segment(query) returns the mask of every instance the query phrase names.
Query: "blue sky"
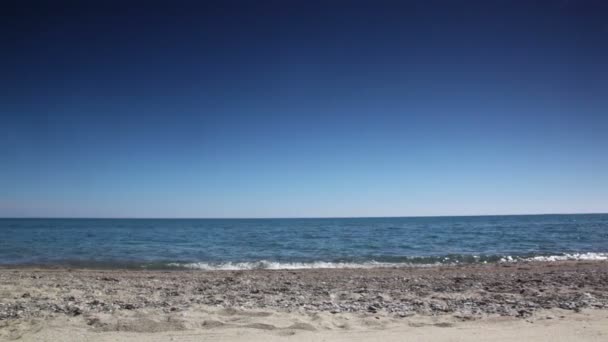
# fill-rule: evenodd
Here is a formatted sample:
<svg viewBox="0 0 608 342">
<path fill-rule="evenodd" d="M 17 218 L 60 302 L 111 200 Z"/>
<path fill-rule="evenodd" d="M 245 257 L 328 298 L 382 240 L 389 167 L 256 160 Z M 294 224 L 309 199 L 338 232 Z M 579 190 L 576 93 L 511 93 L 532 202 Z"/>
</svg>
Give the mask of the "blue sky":
<svg viewBox="0 0 608 342">
<path fill-rule="evenodd" d="M 196 2 L 128 4 L 109 2 L 92 7 L 58 2 L 4 5 L 3 12 L 11 16 L 0 25 L 3 52 L 0 58 L 0 217 L 269 217 L 467 215 L 478 214 L 608 212 L 608 24 L 604 18 L 608 8 L 602 1 L 507 1 L 334 2 L 230 1 L 200 4 Z"/>
</svg>

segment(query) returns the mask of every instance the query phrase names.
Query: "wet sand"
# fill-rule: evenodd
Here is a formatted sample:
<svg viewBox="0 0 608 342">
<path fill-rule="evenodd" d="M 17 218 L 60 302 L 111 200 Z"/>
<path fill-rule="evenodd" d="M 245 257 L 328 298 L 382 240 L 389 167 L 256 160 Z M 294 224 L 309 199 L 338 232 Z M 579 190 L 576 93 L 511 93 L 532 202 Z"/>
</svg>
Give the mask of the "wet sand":
<svg viewBox="0 0 608 342">
<path fill-rule="evenodd" d="M 513 340 L 563 341 L 571 340 L 608 341 L 608 262 L 577 261 L 573 262 L 538 262 L 456 266 L 399 268 L 218 271 L 175 271 L 0 268 L 0 340 L 52 341 L 111 340 L 139 341 L 158 340 L 192 341 L 197 340 L 302 340 L 402 340 L 406 337 L 424 341 Z"/>
</svg>

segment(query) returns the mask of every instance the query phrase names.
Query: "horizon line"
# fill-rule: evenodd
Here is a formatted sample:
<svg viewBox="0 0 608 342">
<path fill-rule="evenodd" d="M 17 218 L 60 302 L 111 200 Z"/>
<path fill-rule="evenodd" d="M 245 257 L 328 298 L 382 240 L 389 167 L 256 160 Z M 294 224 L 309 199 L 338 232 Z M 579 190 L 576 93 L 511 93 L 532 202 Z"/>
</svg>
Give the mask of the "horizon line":
<svg viewBox="0 0 608 342">
<path fill-rule="evenodd" d="M 281 219 L 355 219 L 378 218 L 429 218 L 452 217 L 480 217 L 503 216 L 539 216 L 562 215 L 608 215 L 608 212 L 569 212 L 567 213 L 537 213 L 503 214 L 486 214 L 464 215 L 434 215 L 378 216 L 312 216 L 274 217 L 83 217 L 67 217 L 21 216 L 14 217 L 4 216 L 0 216 L 0 219 L 82 219 L 101 220 L 105 219 L 110 220 L 116 219 L 135 220 L 155 220 L 153 219 L 162 220 L 258 220 Z"/>
</svg>

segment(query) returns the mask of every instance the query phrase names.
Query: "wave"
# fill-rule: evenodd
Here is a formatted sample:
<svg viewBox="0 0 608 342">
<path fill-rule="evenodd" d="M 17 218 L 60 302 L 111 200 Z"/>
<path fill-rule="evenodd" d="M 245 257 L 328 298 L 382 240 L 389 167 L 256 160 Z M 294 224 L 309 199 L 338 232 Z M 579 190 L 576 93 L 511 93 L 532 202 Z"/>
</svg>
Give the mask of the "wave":
<svg viewBox="0 0 608 342">
<path fill-rule="evenodd" d="M 280 262 L 264 260 L 249 262 L 224 262 L 217 263 L 201 262 L 171 263 L 165 264 L 171 268 L 180 268 L 202 270 L 210 271 L 215 270 L 254 270 L 258 269 L 279 270 L 310 269 L 328 269 L 351 268 L 359 269 L 374 268 L 430 267 L 435 266 L 445 266 L 461 264 L 475 264 L 493 262 L 503 263 L 514 262 L 529 262 L 534 261 L 539 262 L 572 261 L 578 260 L 583 261 L 604 261 L 608 260 L 608 253 L 590 253 L 577 253 L 553 255 L 535 256 L 482 256 L 448 257 L 432 257 L 410 258 L 410 260 L 402 262 L 381 262 L 377 261 L 353 262 L 329 262 L 325 261 L 303 262 Z"/>
<path fill-rule="evenodd" d="M 351 262 L 325 262 L 321 261 L 313 262 L 277 262 L 263 260 L 252 262 L 237 262 L 215 263 L 198 262 L 188 263 L 169 263 L 168 266 L 172 267 L 205 270 L 243 270 L 266 269 L 273 270 L 288 269 L 316 269 L 339 268 L 367 268 L 390 267 L 401 267 L 413 264 L 399 263 L 389 263 L 372 261 L 359 263 Z"/>
<path fill-rule="evenodd" d="M 508 256 L 501 258 L 501 262 L 533 261 L 551 262 L 554 261 L 604 261 L 608 260 L 608 253 L 593 253 L 590 252 L 586 253 L 575 253 L 556 255 L 539 256 L 527 257 L 525 258 Z"/>
</svg>

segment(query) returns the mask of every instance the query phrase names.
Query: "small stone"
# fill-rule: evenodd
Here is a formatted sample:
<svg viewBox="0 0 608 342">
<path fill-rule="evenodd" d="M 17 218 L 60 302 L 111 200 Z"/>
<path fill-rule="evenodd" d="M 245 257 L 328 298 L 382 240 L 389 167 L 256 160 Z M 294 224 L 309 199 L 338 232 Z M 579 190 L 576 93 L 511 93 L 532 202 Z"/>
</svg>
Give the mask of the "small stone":
<svg viewBox="0 0 608 342">
<path fill-rule="evenodd" d="M 531 312 L 523 309 L 519 310 L 518 309 L 517 316 L 518 317 L 527 317 L 531 315 Z"/>
<path fill-rule="evenodd" d="M 86 320 L 86 324 L 89 325 L 95 325 L 99 323 L 100 322 L 99 318 L 95 317 L 91 317 Z"/>
<path fill-rule="evenodd" d="M 67 312 L 69 314 L 73 316 L 77 316 L 83 313 L 79 307 L 70 307 Z"/>
<path fill-rule="evenodd" d="M 106 281 L 119 282 L 119 280 L 115 278 L 111 277 L 102 277 L 100 278 L 102 281 Z"/>
<path fill-rule="evenodd" d="M 401 318 L 403 318 L 408 317 L 414 315 L 414 313 L 412 312 L 402 312 L 397 315 Z"/>
</svg>

